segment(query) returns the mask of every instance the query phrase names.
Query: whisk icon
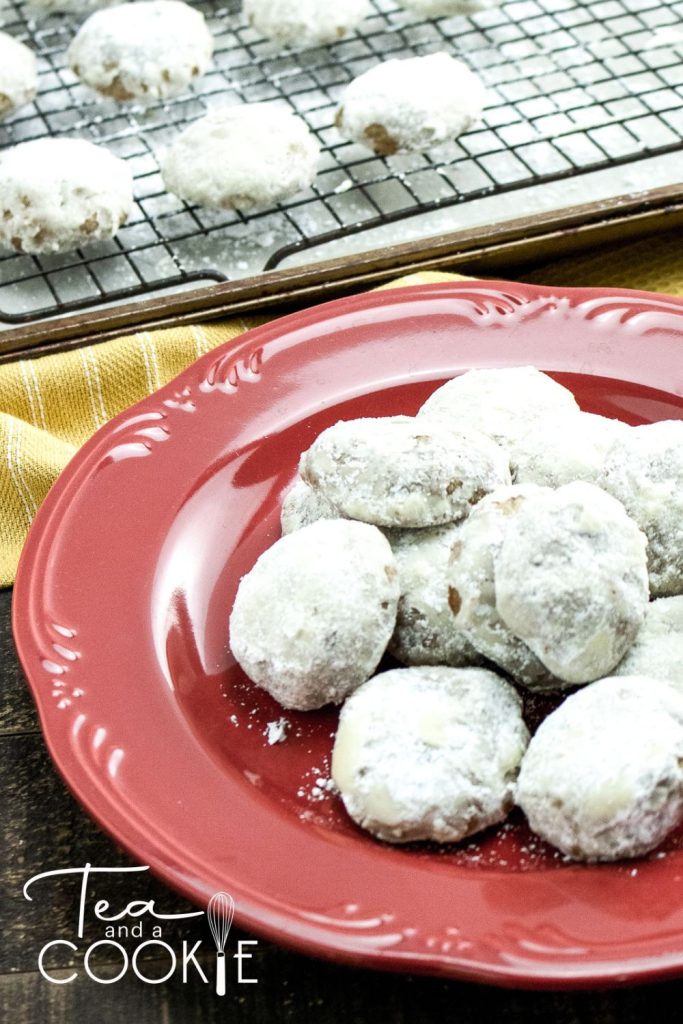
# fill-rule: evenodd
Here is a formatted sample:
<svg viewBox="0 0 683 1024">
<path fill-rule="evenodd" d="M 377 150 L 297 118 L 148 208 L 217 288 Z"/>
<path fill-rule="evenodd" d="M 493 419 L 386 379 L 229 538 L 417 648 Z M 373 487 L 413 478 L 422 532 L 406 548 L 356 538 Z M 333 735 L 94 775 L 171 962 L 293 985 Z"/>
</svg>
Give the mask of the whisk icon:
<svg viewBox="0 0 683 1024">
<path fill-rule="evenodd" d="M 232 924 L 234 913 L 234 902 L 232 897 L 224 892 L 218 892 L 211 897 L 206 911 L 209 925 L 217 950 L 216 987 L 216 995 L 225 996 L 226 988 L 225 954 L 224 950 L 226 941 Z"/>
</svg>

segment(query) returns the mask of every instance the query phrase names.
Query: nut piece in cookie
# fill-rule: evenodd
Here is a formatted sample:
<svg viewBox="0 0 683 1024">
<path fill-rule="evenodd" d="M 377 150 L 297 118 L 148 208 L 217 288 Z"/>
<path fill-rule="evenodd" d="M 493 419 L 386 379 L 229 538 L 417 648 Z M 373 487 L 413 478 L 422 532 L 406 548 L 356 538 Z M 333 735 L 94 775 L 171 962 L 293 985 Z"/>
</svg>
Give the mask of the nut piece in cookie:
<svg viewBox="0 0 683 1024">
<path fill-rule="evenodd" d="M 239 585 L 230 620 L 230 643 L 233 654 L 246 675 L 287 708 L 307 710 L 342 701 L 374 672 L 394 629 L 399 592 L 395 562 L 389 544 L 380 531 L 368 524 L 338 520 L 321 520 L 284 537 L 263 553 Z"/>
<path fill-rule="evenodd" d="M 517 787 L 517 801 L 524 811 L 533 831 L 574 860 L 607 861 L 640 856 L 655 848 L 683 818 L 683 694 L 667 683 L 647 677 L 613 677 L 600 680 L 570 696 L 539 726 L 523 759 Z"/>
<path fill-rule="evenodd" d="M 346 516 L 381 526 L 422 527 L 460 520 L 466 517 L 472 506 L 491 490 L 510 482 L 509 461 L 505 452 L 488 438 L 474 431 L 454 430 L 441 422 L 429 422 L 405 416 L 341 421 L 324 431 L 301 457 L 299 470 L 303 480 L 320 493 Z"/>
<path fill-rule="evenodd" d="M 388 60 L 373 67 L 353 80 L 342 93 L 335 123 L 343 137 L 368 147 L 379 155 L 387 156 L 400 152 L 421 152 L 453 139 L 469 129 L 479 118 L 486 101 L 486 93 L 482 82 L 465 64 L 445 52 L 424 56 Z"/>
<path fill-rule="evenodd" d="M 377 675 L 357 690 L 343 706 L 332 756 L 332 776 L 349 814 L 360 826 L 386 842 L 403 843 L 421 839 L 453 843 L 505 819 L 514 801 L 515 780 L 528 740 L 520 699 L 512 686 L 494 673 L 478 668 L 448 668 L 443 666 L 400 669 Z"/>
</svg>

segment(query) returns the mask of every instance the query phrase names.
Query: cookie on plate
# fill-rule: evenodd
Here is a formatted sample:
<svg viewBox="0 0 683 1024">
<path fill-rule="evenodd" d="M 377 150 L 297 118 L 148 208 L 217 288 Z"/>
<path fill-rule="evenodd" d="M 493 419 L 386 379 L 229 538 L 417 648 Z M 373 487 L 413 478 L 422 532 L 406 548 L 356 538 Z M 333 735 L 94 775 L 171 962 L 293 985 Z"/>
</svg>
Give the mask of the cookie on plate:
<svg viewBox="0 0 683 1024">
<path fill-rule="evenodd" d="M 0 120 L 6 117 L 33 100 L 38 89 L 36 59 L 32 50 L 21 42 L 5 32 L 0 31 Z"/>
<path fill-rule="evenodd" d="M 388 530 L 387 535 L 395 557 L 399 576 L 400 595 L 396 624 L 388 649 L 396 659 L 406 665 L 443 665 L 457 667 L 479 665 L 483 659 L 461 630 L 457 628 L 449 603 L 449 586 L 448 571 L 452 548 L 459 543 L 460 527 L 457 523 L 423 529 L 401 530 Z"/>
<path fill-rule="evenodd" d="M 623 503 L 628 512 L 648 538 L 648 563 L 651 593 L 656 597 L 683 594 L 683 420 L 666 420 L 633 428 L 626 434 L 616 439 L 607 455 L 601 485 Z"/>
<path fill-rule="evenodd" d="M 533 485 L 498 488 L 480 501 L 460 528 L 457 538 L 451 547 L 447 571 L 448 605 L 454 619 L 454 625 L 479 652 L 529 689 L 536 691 L 553 691 L 562 689 L 569 685 L 552 674 L 524 642 L 504 622 L 497 608 L 494 560 L 502 545 L 506 530 L 525 502 L 544 490 Z"/>
<path fill-rule="evenodd" d="M 510 482 L 509 461 L 505 452 L 488 438 L 474 431 L 454 430 L 440 422 L 429 422 L 406 416 L 340 421 L 324 431 L 301 457 L 299 469 L 302 478 L 348 517 L 381 526 L 424 527 L 462 519 L 487 492 Z"/>
<path fill-rule="evenodd" d="M 283 499 L 281 512 L 281 527 L 283 535 L 291 533 L 321 519 L 343 518 L 336 507 L 323 496 L 320 492 L 316 491 L 298 477 Z"/>
<path fill-rule="evenodd" d="M 66 252 L 86 243 L 111 238 L 128 217 L 133 203 L 132 177 L 128 165 L 104 148 L 84 140 L 46 138 L 19 144 L 0 153 L 0 242 L 10 248 L 29 253 Z"/>
<path fill-rule="evenodd" d="M 457 376 L 437 389 L 422 406 L 418 415 L 441 419 L 454 426 L 465 425 L 483 432 L 504 446 L 511 445 L 521 436 L 537 426 L 543 429 L 548 420 L 578 415 L 580 410 L 571 392 L 544 373 L 531 366 L 504 368 L 474 369 Z"/>
<path fill-rule="evenodd" d="M 280 539 L 261 555 L 249 573 L 241 580 L 230 619 L 230 643 L 233 654 L 246 675 L 287 708 L 307 710 L 342 701 L 374 672 L 394 629 L 399 590 L 395 561 L 388 542 L 379 530 L 368 524 L 339 520 L 321 520 Z"/>
<path fill-rule="evenodd" d="M 544 490 L 527 499 L 508 523 L 500 548 L 494 555 L 495 596 L 497 612 L 510 630 L 530 648 L 550 672 L 569 683 L 582 684 L 605 676 L 616 666 L 632 644 L 643 621 L 648 604 L 646 538 L 618 501 L 591 483 L 575 482 L 553 490 Z"/>
<path fill-rule="evenodd" d="M 486 91 L 480 79 L 462 62 L 444 52 L 424 56 L 388 60 L 373 67 L 356 78 L 347 86 L 341 97 L 335 123 L 343 137 L 368 147 L 378 155 L 387 156 L 401 152 L 421 152 L 454 139 L 469 129 L 480 116 L 486 101 Z"/>
<path fill-rule="evenodd" d="M 386 842 L 403 843 L 417 840 L 458 841 L 504 819 L 513 805 L 515 780 L 529 737 L 522 716 L 521 701 L 512 686 L 494 673 L 480 668 L 449 668 L 441 666 L 392 670 L 371 678 L 351 696 L 342 709 L 332 757 L 332 776 L 349 815 L 362 827 Z"/>
<path fill-rule="evenodd" d="M 167 189 L 186 201 L 209 208 L 246 210 L 271 206 L 311 186 L 315 177 L 319 151 L 318 143 L 303 121 L 286 109 L 275 105 L 258 103 L 232 106 L 215 110 L 185 128 L 174 140 L 161 163 L 162 178 Z"/>
<path fill-rule="evenodd" d="M 549 418 L 535 424 L 519 438 L 508 442 L 514 480 L 519 484 L 531 483 L 552 487 L 558 487 L 578 480 L 600 485 L 602 478 L 607 453 L 616 439 L 632 429 L 621 421 L 597 415 L 582 412 L 572 417 L 570 429 L 563 418 Z"/>
<path fill-rule="evenodd" d="M 133 100 L 153 101 L 173 96 L 185 90 L 191 82 L 205 73 L 210 66 L 213 50 L 213 39 L 201 12 L 180 0 L 138 0 L 97 11 L 84 22 L 69 46 L 67 56 L 69 65 L 80 80 L 101 94 L 121 102 Z"/>
<path fill-rule="evenodd" d="M 544 720 L 533 737 L 523 759 L 517 787 L 517 801 L 523 809 L 533 831 L 574 860 L 607 861 L 640 856 L 655 848 L 683 818 L 683 695 L 667 683 L 644 677 L 613 677 L 600 680 L 570 696 Z"/>
<path fill-rule="evenodd" d="M 624 658 L 613 671 L 614 675 L 634 675 L 651 677 L 677 684 L 683 691 L 683 595 L 657 599 L 649 603 L 643 623 L 632 646 Z"/>
<path fill-rule="evenodd" d="M 313 0 L 243 0 L 243 13 L 254 28 L 264 36 L 283 46 L 290 46 L 299 48 L 336 42 L 355 29 L 373 10 L 368 0 L 335 0 L 334 4 Z"/>
</svg>

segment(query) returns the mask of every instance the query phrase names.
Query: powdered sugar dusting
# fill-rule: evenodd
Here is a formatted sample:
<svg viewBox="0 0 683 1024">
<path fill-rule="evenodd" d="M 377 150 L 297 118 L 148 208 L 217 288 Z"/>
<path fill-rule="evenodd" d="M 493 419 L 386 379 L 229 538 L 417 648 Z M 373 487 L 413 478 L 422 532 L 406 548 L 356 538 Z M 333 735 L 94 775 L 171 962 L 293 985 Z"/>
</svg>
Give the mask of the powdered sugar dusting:
<svg viewBox="0 0 683 1024">
<path fill-rule="evenodd" d="M 285 741 L 290 723 L 286 718 L 282 717 L 280 719 L 268 722 L 266 726 L 265 733 L 268 744 L 272 746 L 277 743 L 280 743 Z"/>
</svg>

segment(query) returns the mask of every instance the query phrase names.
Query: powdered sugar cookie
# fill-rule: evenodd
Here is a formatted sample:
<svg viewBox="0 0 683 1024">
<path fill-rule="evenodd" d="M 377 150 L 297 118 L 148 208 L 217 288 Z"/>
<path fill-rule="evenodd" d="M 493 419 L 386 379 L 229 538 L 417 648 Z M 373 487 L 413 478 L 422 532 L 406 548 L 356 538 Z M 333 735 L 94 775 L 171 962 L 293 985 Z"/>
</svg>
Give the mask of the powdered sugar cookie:
<svg viewBox="0 0 683 1024">
<path fill-rule="evenodd" d="M 494 560 L 496 609 L 508 628 L 524 642 L 553 674 L 570 683 L 582 684 L 605 676 L 618 664 L 633 642 L 644 618 L 648 602 L 646 539 L 620 503 L 596 486 L 578 481 L 528 498 L 510 520 Z"/>
<path fill-rule="evenodd" d="M 663 680 L 677 684 L 683 691 L 683 595 L 669 598 L 661 598 L 653 601 L 648 605 L 644 621 L 632 646 L 614 671 L 613 675 L 626 676 L 646 676 Z"/>
<path fill-rule="evenodd" d="M 521 702 L 512 686 L 490 671 L 474 668 L 423 667 L 390 671 L 373 677 L 352 695 L 342 709 L 332 757 L 332 774 L 349 815 L 362 827 L 385 841 L 399 843 L 420 840 L 455 842 L 505 819 L 513 803 L 515 779 L 529 736 L 521 714 Z"/>
<path fill-rule="evenodd" d="M 213 51 L 213 40 L 201 12 L 180 0 L 140 0 L 103 9 L 92 14 L 83 24 L 68 48 L 67 57 L 71 69 L 83 82 L 102 94 L 118 101 L 163 99 L 180 93 L 195 79 L 204 74 L 210 65 Z"/>
<path fill-rule="evenodd" d="M 468 130 L 480 116 L 486 101 L 486 92 L 480 79 L 462 62 L 445 53 L 437 53 L 426 56 L 388 60 L 371 68 L 353 80 L 342 93 L 335 123 L 343 136 L 368 147 L 383 156 L 401 152 L 420 152 L 455 138 Z"/>
<path fill-rule="evenodd" d="M 395 562 L 388 542 L 378 529 L 366 524 L 337 519 L 316 522 L 280 539 L 258 559 L 251 571 L 240 582 L 230 620 L 230 641 L 233 654 L 248 676 L 287 708 L 306 710 L 341 701 L 371 675 L 382 656 L 394 628 L 399 591 Z"/>
<path fill-rule="evenodd" d="M 453 524 L 447 524 L 439 527 L 413 530 L 391 530 L 387 533 L 396 561 L 399 576 L 400 596 L 395 630 L 389 645 L 390 654 L 406 665 L 429 665 L 468 666 L 480 664 L 483 658 L 456 626 L 448 601 L 449 589 L 448 571 L 451 549 L 459 542 L 460 526 Z"/>
<path fill-rule="evenodd" d="M 126 164 L 106 149 L 83 140 L 46 138 L 24 143 L 0 152 L 0 243 L 16 250 L 31 253 L 68 251 L 83 244 L 112 237 L 128 217 L 133 202 L 132 177 Z"/>
<path fill-rule="evenodd" d="M 540 725 L 524 757 L 518 781 L 517 800 L 525 813 L 533 830 L 572 859 L 601 861 L 640 856 L 655 848 L 683 818 L 683 695 L 667 683 L 644 677 L 605 678 L 571 696 Z"/>
<path fill-rule="evenodd" d="M 327 519 L 344 518 L 335 507 L 321 493 L 316 491 L 299 478 L 287 493 L 283 501 L 281 512 L 281 526 L 283 534 L 289 534 L 321 519 Z"/>
<path fill-rule="evenodd" d="M 310 186 L 315 178 L 320 146 L 303 121 L 287 110 L 270 104 L 246 104 L 216 110 L 190 125 L 176 137 L 162 162 L 161 169 L 166 188 L 186 201 L 215 209 L 249 209 L 268 206 L 287 198 Z"/>
<path fill-rule="evenodd" d="M 607 453 L 615 440 L 630 431 L 631 427 L 618 420 L 582 412 L 572 417 L 570 429 L 563 418 L 548 418 L 535 425 L 518 439 L 508 442 L 514 478 L 517 483 L 532 483 L 553 487 L 557 487 L 579 480 L 600 485 Z"/>
<path fill-rule="evenodd" d="M 300 460 L 300 474 L 307 483 L 322 494 L 346 516 L 382 526 L 421 527 L 462 519 L 484 494 L 510 481 L 508 458 L 502 449 L 485 437 L 473 431 L 456 431 L 441 423 L 432 423 L 404 416 L 341 421 L 324 431 Z"/>
<path fill-rule="evenodd" d="M 400 0 L 400 6 L 424 18 L 433 18 L 450 17 L 458 15 L 465 15 L 499 6 L 502 0 Z"/>
<path fill-rule="evenodd" d="M 544 489 L 531 485 L 500 488 L 483 498 L 460 528 L 458 535 L 451 547 L 447 576 L 449 609 L 454 616 L 454 624 L 477 650 L 531 690 L 540 691 L 554 691 L 570 685 L 554 676 L 523 641 L 510 630 L 501 617 L 496 604 L 494 560 L 502 545 L 507 528 L 524 503 Z"/>
<path fill-rule="evenodd" d="M 519 367 L 471 370 L 454 378 L 437 389 L 423 405 L 418 415 L 442 419 L 454 426 L 463 424 L 487 434 L 502 445 L 511 445 L 534 427 L 544 425 L 547 420 L 568 415 L 576 416 L 580 410 L 570 391 L 533 367 Z"/>
<path fill-rule="evenodd" d="M 32 100 L 37 93 L 37 78 L 36 59 L 34 53 L 21 42 L 4 32 L 0 31 L 0 119 L 8 116 Z"/>
<path fill-rule="evenodd" d="M 655 596 L 668 596 L 683 593 L 683 420 L 668 420 L 633 428 L 625 435 L 616 439 L 606 458 L 602 486 L 622 502 L 630 515 L 648 537 L 648 563 L 651 593 Z"/>
<path fill-rule="evenodd" d="M 284 46 L 303 47 L 333 43 L 353 31 L 372 10 L 369 0 L 335 0 L 334 4 L 314 0 L 243 0 L 243 12 L 254 28 L 266 37 Z"/>
</svg>

